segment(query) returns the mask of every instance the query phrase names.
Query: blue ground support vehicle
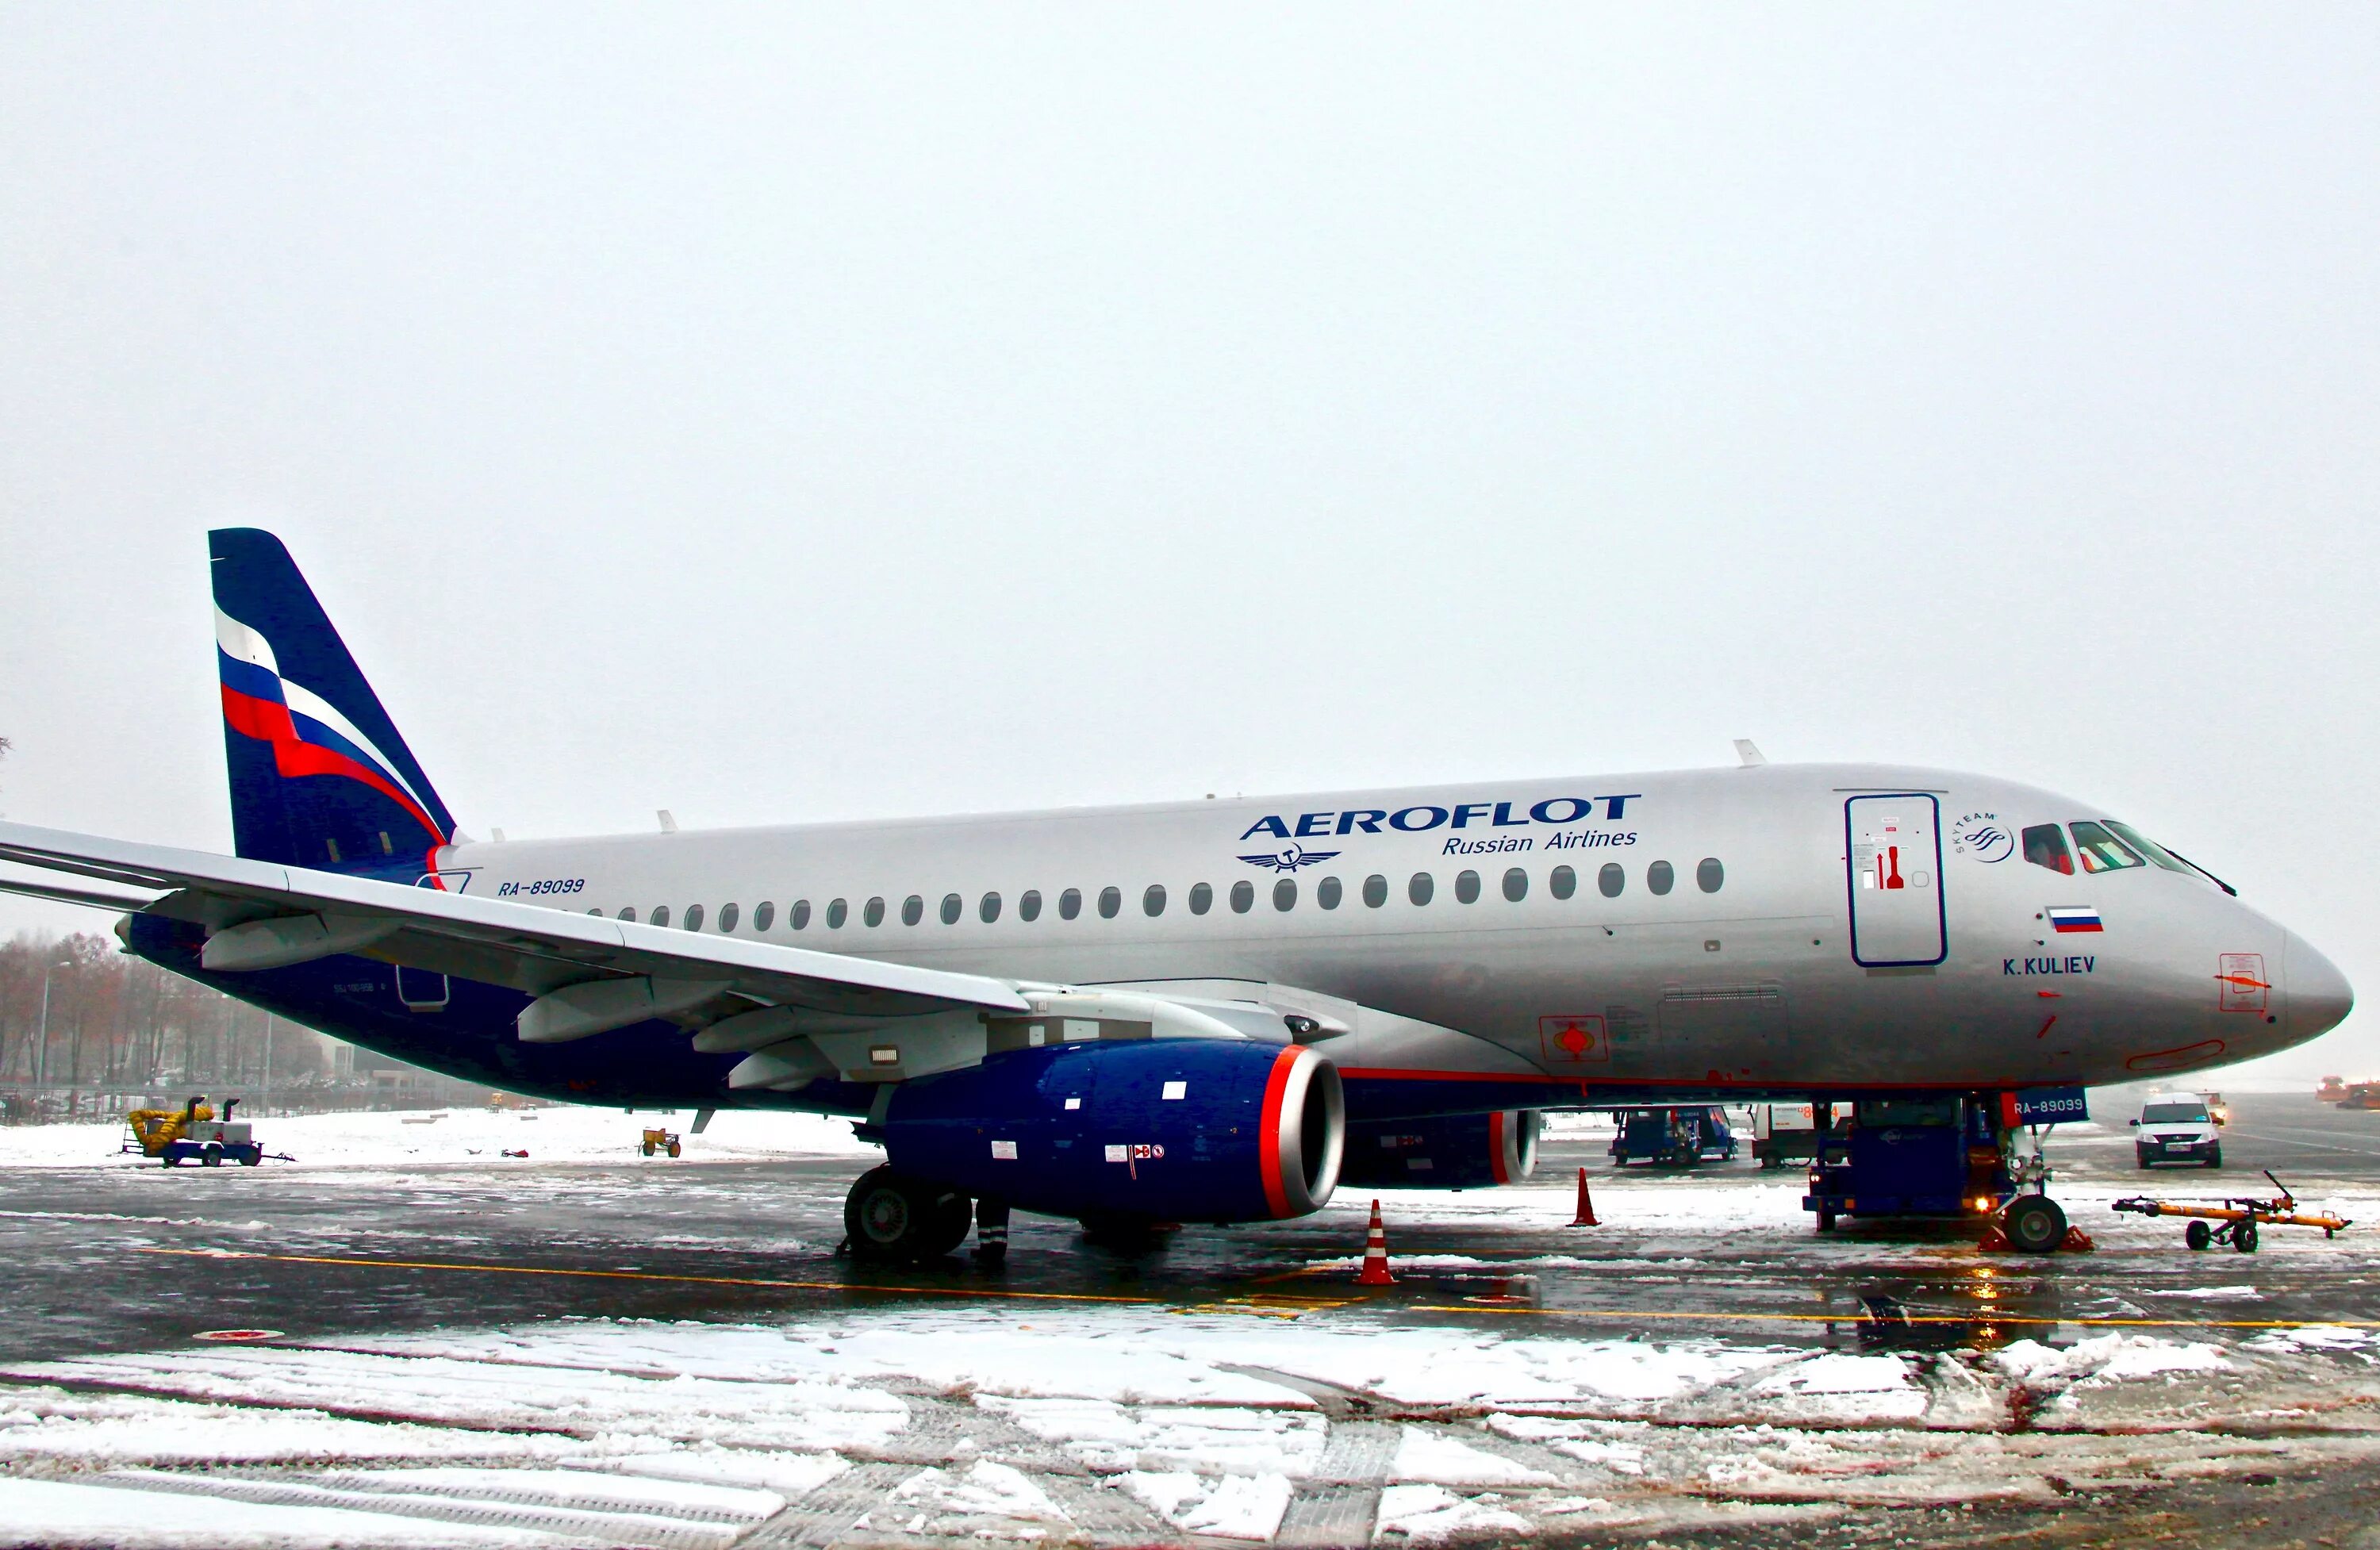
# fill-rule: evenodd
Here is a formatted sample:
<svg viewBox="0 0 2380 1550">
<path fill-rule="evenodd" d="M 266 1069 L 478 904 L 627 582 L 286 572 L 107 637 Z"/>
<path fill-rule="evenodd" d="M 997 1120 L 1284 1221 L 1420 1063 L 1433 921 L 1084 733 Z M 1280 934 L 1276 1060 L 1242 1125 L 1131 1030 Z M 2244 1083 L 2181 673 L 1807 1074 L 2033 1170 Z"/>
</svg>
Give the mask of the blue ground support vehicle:
<svg viewBox="0 0 2380 1550">
<path fill-rule="evenodd" d="M 1997 1219 L 2013 1245 L 2028 1252 L 2048 1252 L 2064 1240 L 2067 1224 L 2062 1210 L 2043 1193 L 2049 1175 L 2036 1144 L 2028 1156 L 2010 1144 L 2018 1127 L 2088 1118 L 2080 1089 L 2040 1089 L 2024 1093 L 1887 1096 L 1816 1106 L 1823 1140 L 1811 1169 L 1803 1208 L 1815 1214 L 1819 1231 L 1830 1230 L 1841 1216 Z"/>
<path fill-rule="evenodd" d="M 1734 1158 L 1738 1144 L 1720 1107 L 1711 1105 L 1626 1108 L 1613 1111 L 1616 1132 L 1609 1151 L 1618 1167 L 1642 1163 L 1692 1168 L 1704 1160 Z"/>
</svg>

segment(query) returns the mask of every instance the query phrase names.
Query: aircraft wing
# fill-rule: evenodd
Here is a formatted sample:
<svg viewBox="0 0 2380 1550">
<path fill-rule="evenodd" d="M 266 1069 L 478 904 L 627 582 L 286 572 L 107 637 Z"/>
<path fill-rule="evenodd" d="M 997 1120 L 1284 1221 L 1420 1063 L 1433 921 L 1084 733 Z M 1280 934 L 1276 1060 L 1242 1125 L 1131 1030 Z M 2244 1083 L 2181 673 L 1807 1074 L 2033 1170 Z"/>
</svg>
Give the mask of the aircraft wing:
<svg viewBox="0 0 2380 1550">
<path fill-rule="evenodd" d="M 227 972 L 274 967 L 342 952 L 512 987 L 540 998 L 566 989 L 580 1000 L 563 1011 L 581 1020 L 607 1015 L 591 1008 L 618 999 L 589 982 L 645 980 L 656 1017 L 675 1011 L 671 1000 L 701 989 L 714 1008 L 722 998 L 846 1017 L 899 1017 L 966 1009 L 1025 1012 L 1029 1004 L 1005 981 L 592 915 L 201 853 L 0 822 L 0 861 L 162 894 L 144 912 L 209 926 L 206 963 Z M 43 884 L 45 896 L 103 900 L 97 893 Z M 548 1038 L 577 1036 L 558 1027 Z"/>
</svg>

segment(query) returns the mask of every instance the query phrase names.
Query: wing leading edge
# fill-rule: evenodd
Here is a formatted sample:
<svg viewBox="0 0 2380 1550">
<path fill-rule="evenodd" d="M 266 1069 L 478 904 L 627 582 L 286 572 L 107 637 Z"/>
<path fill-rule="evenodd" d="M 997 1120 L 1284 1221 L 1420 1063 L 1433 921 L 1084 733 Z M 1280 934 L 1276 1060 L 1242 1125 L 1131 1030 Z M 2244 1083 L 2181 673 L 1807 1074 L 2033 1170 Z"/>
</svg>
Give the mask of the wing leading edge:
<svg viewBox="0 0 2380 1550">
<path fill-rule="evenodd" d="M 1028 1004 L 1013 985 L 1000 980 L 559 911 L 280 865 L 0 822 L 0 861 L 163 893 L 145 912 L 207 926 L 209 965 L 228 971 L 272 967 L 343 951 L 506 986 L 541 999 L 547 1009 L 538 1021 L 524 1013 L 524 1037 L 572 1038 L 628 1010 L 634 990 L 601 988 L 608 982 L 647 981 L 652 997 L 648 1015 L 668 1015 L 664 1003 L 698 987 L 757 1003 L 845 1017 L 908 1017 L 950 1011 L 1027 1011 Z"/>
</svg>

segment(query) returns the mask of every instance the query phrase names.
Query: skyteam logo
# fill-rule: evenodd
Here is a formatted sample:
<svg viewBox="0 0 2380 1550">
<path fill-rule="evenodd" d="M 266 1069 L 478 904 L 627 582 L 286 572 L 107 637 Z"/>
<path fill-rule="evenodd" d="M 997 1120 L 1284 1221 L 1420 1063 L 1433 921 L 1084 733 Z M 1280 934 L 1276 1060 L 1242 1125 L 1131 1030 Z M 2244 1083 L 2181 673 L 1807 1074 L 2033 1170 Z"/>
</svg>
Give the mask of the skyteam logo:
<svg viewBox="0 0 2380 1550">
<path fill-rule="evenodd" d="M 1242 854 L 1237 858 L 1250 865 L 1286 873 L 1293 872 L 1302 866 L 1330 860 L 1342 853 L 1335 851 L 1309 852 L 1292 842 L 1275 852 L 1268 854 Z"/>
<path fill-rule="evenodd" d="M 281 676 L 272 645 L 261 632 L 215 610 L 224 716 L 235 733 L 270 744 L 276 771 L 285 778 L 330 774 L 359 781 L 397 804 L 439 844 L 448 841 L 424 802 L 389 757 L 346 716 L 319 695 Z"/>
<path fill-rule="evenodd" d="M 2014 835 L 1995 812 L 1976 812 L 1961 816 L 1951 828 L 1954 854 L 1967 854 L 1987 864 L 2002 862 L 2010 858 L 2015 848 Z"/>
</svg>

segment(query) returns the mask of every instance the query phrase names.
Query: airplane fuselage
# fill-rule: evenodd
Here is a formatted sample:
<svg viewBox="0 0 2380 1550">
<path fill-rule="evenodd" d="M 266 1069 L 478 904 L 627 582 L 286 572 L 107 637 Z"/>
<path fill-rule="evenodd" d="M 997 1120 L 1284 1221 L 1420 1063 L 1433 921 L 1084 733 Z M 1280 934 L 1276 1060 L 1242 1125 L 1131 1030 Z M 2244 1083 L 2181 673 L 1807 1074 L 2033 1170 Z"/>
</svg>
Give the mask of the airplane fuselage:
<svg viewBox="0 0 2380 1550">
<path fill-rule="evenodd" d="M 1125 987 L 1315 1010 L 1357 1114 L 1568 1106 L 1666 1094 L 1742 1096 L 2100 1084 L 2232 1062 L 2299 1042 L 2344 1013 L 2345 985 L 2319 954 L 2201 875 L 2144 860 L 2092 871 L 2070 826 L 2105 819 L 2094 805 L 2004 781 L 1919 768 L 1779 766 L 1027 814 L 443 847 L 431 860 L 437 885 L 467 893 L 868 958 L 1061 985 Z M 787 1093 L 724 1089 L 733 1060 L 633 1030 L 558 1050 L 522 1050 L 509 1023 L 525 998 L 507 992 L 407 1010 L 388 967 L 349 957 L 284 973 L 280 1008 L 320 1027 L 463 1073 L 598 1101 L 764 1104 L 851 1111 L 865 1108 L 872 1073 L 856 1041 L 836 1074 Z M 897 1068 L 904 1078 L 980 1060 L 983 1048 L 947 1020 Z M 2026 857 L 2020 834 L 2058 825 L 2068 871 Z M 483 1023 L 487 1059 L 469 1060 L 456 1020 Z M 214 979 L 253 996 L 258 975 Z"/>
</svg>

